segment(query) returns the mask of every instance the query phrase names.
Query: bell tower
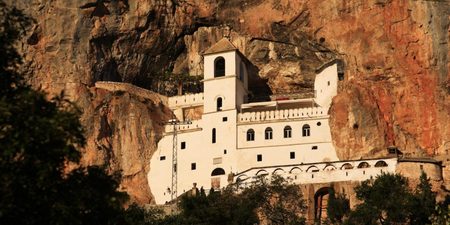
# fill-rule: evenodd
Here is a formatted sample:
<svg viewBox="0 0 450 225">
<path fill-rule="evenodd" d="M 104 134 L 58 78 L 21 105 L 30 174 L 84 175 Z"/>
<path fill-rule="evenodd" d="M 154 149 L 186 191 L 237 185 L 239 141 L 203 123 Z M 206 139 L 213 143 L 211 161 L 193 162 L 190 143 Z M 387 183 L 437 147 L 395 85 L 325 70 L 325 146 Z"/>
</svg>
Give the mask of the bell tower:
<svg viewBox="0 0 450 225">
<path fill-rule="evenodd" d="M 223 38 L 204 53 L 204 113 L 210 113 L 223 111 L 227 110 L 238 109 L 240 105 L 246 102 L 248 83 L 248 76 L 246 67 L 245 58 L 233 44 L 228 39 Z"/>
</svg>

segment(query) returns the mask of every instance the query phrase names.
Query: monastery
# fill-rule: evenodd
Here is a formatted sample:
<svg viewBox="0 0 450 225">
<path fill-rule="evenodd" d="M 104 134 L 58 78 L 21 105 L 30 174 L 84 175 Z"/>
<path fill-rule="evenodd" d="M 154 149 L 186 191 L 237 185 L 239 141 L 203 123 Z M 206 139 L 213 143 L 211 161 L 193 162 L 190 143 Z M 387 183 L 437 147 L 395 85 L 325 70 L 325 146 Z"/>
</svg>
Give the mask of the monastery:
<svg viewBox="0 0 450 225">
<path fill-rule="evenodd" d="M 224 38 L 204 52 L 204 93 L 199 93 L 172 97 L 168 98 L 168 105 L 174 112 L 176 119 L 169 121 L 163 137 L 158 144 L 158 149 L 151 158 L 148 180 L 153 195 L 157 204 L 164 204 L 174 199 L 195 186 L 207 189 L 218 189 L 234 182 L 248 183 L 258 175 L 278 174 L 287 177 L 300 184 L 348 181 L 361 181 L 372 178 L 383 172 L 396 172 L 398 157 L 348 161 L 340 161 L 333 146 L 329 123 L 329 109 L 332 99 L 337 93 L 338 81 L 338 68 L 336 63 L 321 68 L 317 73 L 314 84 L 314 96 L 310 98 L 294 98 L 276 99 L 266 102 L 248 102 L 249 67 L 251 63 L 228 39 Z M 201 119 L 188 120 L 187 114 L 200 108 Z"/>
</svg>

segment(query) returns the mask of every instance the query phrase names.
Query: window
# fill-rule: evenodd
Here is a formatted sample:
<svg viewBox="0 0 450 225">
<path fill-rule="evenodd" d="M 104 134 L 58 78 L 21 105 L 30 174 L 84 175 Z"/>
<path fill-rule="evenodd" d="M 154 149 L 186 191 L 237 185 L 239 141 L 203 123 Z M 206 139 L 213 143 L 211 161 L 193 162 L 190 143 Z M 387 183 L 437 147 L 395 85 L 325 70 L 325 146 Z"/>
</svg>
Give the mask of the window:
<svg viewBox="0 0 450 225">
<path fill-rule="evenodd" d="M 247 132 L 247 141 L 254 141 L 255 139 L 255 133 L 253 129 L 249 129 Z"/>
<path fill-rule="evenodd" d="M 290 159 L 295 159 L 295 152 L 290 152 Z"/>
<path fill-rule="evenodd" d="M 217 57 L 214 62 L 214 77 L 218 77 L 225 76 L 225 59 L 222 57 Z"/>
<path fill-rule="evenodd" d="M 223 101 L 221 97 L 217 98 L 217 111 L 221 111 L 222 109 L 222 103 Z"/>
<path fill-rule="evenodd" d="M 328 86 L 330 86 L 330 81 L 327 82 Z"/>
<path fill-rule="evenodd" d="M 257 156 L 257 161 L 260 162 L 262 161 L 262 156 L 263 155 L 259 154 Z"/>
<path fill-rule="evenodd" d="M 181 142 L 181 149 L 186 149 L 186 142 Z"/>
<path fill-rule="evenodd" d="M 292 128 L 290 126 L 286 126 L 284 129 L 284 138 L 291 138 L 292 136 Z"/>
<path fill-rule="evenodd" d="M 225 154 L 227 154 L 227 150 L 225 148 L 224 153 Z"/>
<path fill-rule="evenodd" d="M 228 121 L 227 120 L 227 117 L 223 117 L 222 120 L 224 122 Z"/>
<path fill-rule="evenodd" d="M 160 161 L 163 161 L 167 158 L 165 156 L 161 156 L 160 159 Z"/>
<path fill-rule="evenodd" d="M 191 163 L 191 170 L 196 170 L 196 163 Z"/>
<path fill-rule="evenodd" d="M 216 130 L 214 127 L 212 130 L 212 143 L 216 143 Z"/>
<path fill-rule="evenodd" d="M 273 132 L 272 128 L 269 127 L 265 129 L 265 139 L 268 140 L 273 139 Z"/>
<path fill-rule="evenodd" d="M 305 136 L 310 136 L 310 126 L 308 124 L 304 124 L 306 125 L 303 125 L 302 130 L 302 136 L 307 137 Z"/>
<path fill-rule="evenodd" d="M 321 126 L 321 122 L 317 122 L 317 126 Z"/>
<path fill-rule="evenodd" d="M 318 146 L 312 146 L 312 150 L 317 150 L 318 148 Z"/>
</svg>

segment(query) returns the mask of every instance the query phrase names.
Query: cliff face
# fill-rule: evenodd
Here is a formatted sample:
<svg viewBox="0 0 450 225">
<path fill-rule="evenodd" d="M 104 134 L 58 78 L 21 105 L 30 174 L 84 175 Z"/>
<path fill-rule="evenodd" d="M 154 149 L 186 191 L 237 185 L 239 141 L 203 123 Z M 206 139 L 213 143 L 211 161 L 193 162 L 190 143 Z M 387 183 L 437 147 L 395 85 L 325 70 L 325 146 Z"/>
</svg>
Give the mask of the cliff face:
<svg viewBox="0 0 450 225">
<path fill-rule="evenodd" d="M 252 92 L 256 96 L 272 93 L 296 92 L 311 93 L 316 68 L 334 59 L 342 60 L 344 80 L 340 82 L 338 95 L 333 99 L 330 123 L 335 146 L 341 159 L 383 155 L 386 146 L 395 145 L 408 155 L 446 155 L 450 147 L 450 121 L 449 24 L 450 6 L 448 1 L 378 0 L 359 1 L 353 0 L 312 1 L 262 0 L 235 1 L 207 0 L 164 1 L 154 0 L 115 0 L 110 2 L 83 0 L 65 1 L 59 0 L 30 2 L 21 0 L 12 2 L 36 19 L 36 24 L 24 41 L 25 67 L 30 83 L 50 93 L 58 93 L 63 90 L 84 109 L 83 121 L 87 128 L 88 145 L 85 150 L 84 163 L 89 164 L 107 164 L 114 170 L 122 169 L 125 175 L 124 186 L 142 204 L 151 200 L 144 175 L 160 134 L 159 124 L 169 113 L 155 100 L 147 100 L 125 93 L 119 95 L 90 87 L 97 81 L 117 81 L 128 82 L 143 87 L 151 87 L 154 75 L 167 71 L 197 75 L 202 73 L 202 61 L 200 53 L 224 36 L 229 36 L 232 41 L 255 65 L 253 69 L 260 76 L 252 78 Z"/>
</svg>

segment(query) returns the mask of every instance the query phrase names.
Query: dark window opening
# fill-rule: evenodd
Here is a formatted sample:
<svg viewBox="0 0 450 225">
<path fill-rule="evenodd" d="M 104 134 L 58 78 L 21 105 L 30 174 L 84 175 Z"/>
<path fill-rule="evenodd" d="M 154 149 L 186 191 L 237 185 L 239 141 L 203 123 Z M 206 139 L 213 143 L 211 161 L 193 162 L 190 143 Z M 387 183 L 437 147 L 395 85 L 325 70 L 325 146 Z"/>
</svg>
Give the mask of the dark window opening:
<svg viewBox="0 0 450 225">
<path fill-rule="evenodd" d="M 222 57 L 217 57 L 214 62 L 214 77 L 218 77 L 225 76 L 225 59 Z"/>
<path fill-rule="evenodd" d="M 247 141 L 254 141 L 255 139 L 255 133 L 253 129 L 249 129 L 247 132 Z"/>
<path fill-rule="evenodd" d="M 310 126 L 308 124 L 304 124 L 306 125 L 303 125 L 302 130 L 302 136 L 307 137 L 305 136 L 310 136 Z"/>
<path fill-rule="evenodd" d="M 165 156 L 161 156 L 160 159 L 160 161 L 162 161 L 166 159 L 166 157 Z"/>
<path fill-rule="evenodd" d="M 295 159 L 295 152 L 290 152 L 290 159 Z"/>
<path fill-rule="evenodd" d="M 265 129 L 265 139 L 268 140 L 273 139 L 273 132 L 272 128 L 269 127 Z"/>
<path fill-rule="evenodd" d="M 286 126 L 284 129 L 284 138 L 291 138 L 292 136 L 292 128 L 290 126 Z"/>
<path fill-rule="evenodd" d="M 227 117 L 223 117 L 222 120 L 224 122 L 228 121 L 227 120 Z"/>
<path fill-rule="evenodd" d="M 344 79 L 344 73 L 343 72 L 339 72 L 338 75 L 338 79 L 339 81 L 343 81 Z"/>
<path fill-rule="evenodd" d="M 218 98 L 217 99 L 217 111 L 221 111 L 222 109 L 222 98 L 220 97 Z"/>
<path fill-rule="evenodd" d="M 186 142 L 181 142 L 181 149 L 185 149 L 186 147 Z"/>
<path fill-rule="evenodd" d="M 220 168 L 217 168 L 213 170 L 211 174 L 211 176 L 214 176 L 225 175 L 225 173 L 224 169 Z"/>
<path fill-rule="evenodd" d="M 212 130 L 212 143 L 216 143 L 216 130 L 214 127 Z"/>
<path fill-rule="evenodd" d="M 321 122 L 317 122 L 317 126 L 321 126 Z"/>
<path fill-rule="evenodd" d="M 262 161 L 262 155 L 260 154 L 257 155 L 257 160 L 258 162 Z"/>
<path fill-rule="evenodd" d="M 329 82 L 328 80 L 327 85 L 330 86 L 330 81 Z"/>
<path fill-rule="evenodd" d="M 227 150 L 224 150 L 224 154 L 227 154 Z"/>
<path fill-rule="evenodd" d="M 191 170 L 196 170 L 196 163 L 191 163 Z"/>
<path fill-rule="evenodd" d="M 312 146 L 312 150 L 317 150 L 318 148 L 318 146 Z"/>
</svg>

